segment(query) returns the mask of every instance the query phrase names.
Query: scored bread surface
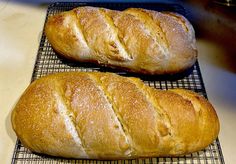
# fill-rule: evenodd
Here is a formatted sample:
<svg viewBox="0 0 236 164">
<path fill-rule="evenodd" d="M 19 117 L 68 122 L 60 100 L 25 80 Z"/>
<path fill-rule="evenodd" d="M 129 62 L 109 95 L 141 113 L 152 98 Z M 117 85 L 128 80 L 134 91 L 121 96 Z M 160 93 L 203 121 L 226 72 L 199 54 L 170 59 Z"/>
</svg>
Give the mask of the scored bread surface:
<svg viewBox="0 0 236 164">
<path fill-rule="evenodd" d="M 180 89 L 176 89 L 165 91 L 155 89 L 147 86 L 140 80 L 136 78 L 129 78 L 110 73 L 94 73 L 71 72 L 69 73 L 61 73 L 47 76 L 33 82 L 26 90 L 15 107 L 12 113 L 12 126 L 23 145 L 35 152 L 57 156 L 77 158 L 106 159 L 119 159 L 143 157 L 166 156 L 177 156 L 197 151 L 202 149 L 209 145 L 217 136 L 219 132 L 219 121 L 213 107 L 206 99 L 191 91 Z"/>
<path fill-rule="evenodd" d="M 195 36 L 193 28 L 189 21 L 179 14 L 167 12 L 159 12 L 150 10 L 135 8 L 129 8 L 123 11 L 112 10 L 103 8 L 99 8 L 86 6 L 87 7 L 79 7 L 69 11 L 60 13 L 49 17 L 46 23 L 45 29 L 45 33 L 49 42 L 55 50 L 65 57 L 84 62 L 92 62 L 108 66 L 124 69 L 133 72 L 148 74 L 167 74 L 180 72 L 189 68 L 196 62 L 197 54 Z"/>
</svg>

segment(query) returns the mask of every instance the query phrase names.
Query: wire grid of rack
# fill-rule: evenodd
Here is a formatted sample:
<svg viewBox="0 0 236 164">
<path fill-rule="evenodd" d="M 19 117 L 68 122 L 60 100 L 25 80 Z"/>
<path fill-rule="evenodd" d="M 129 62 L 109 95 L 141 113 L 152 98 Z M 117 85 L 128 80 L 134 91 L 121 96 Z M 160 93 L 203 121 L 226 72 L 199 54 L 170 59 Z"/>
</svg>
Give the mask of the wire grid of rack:
<svg viewBox="0 0 236 164">
<path fill-rule="evenodd" d="M 79 63 L 66 60 L 60 57 L 53 50 L 43 32 L 38 52 L 34 70 L 32 77 L 32 81 L 46 75 L 57 72 L 80 71 L 84 71 L 88 72 L 90 71 L 113 72 L 125 76 L 136 76 L 142 79 L 149 86 L 160 89 L 179 88 L 189 89 L 195 91 L 203 96 L 207 97 L 198 62 L 190 69 L 183 73 L 175 75 L 159 76 L 149 76 L 133 74 L 118 70 L 108 68 L 88 63 Z M 69 159 L 54 157 L 33 153 L 22 145 L 18 139 L 16 143 L 12 160 L 12 164 L 33 163 L 44 163 L 42 164 L 53 163 L 164 163 L 195 164 L 193 163 L 219 164 L 224 163 L 224 160 L 220 144 L 217 138 L 213 143 L 203 150 L 180 157 L 164 158 L 153 158 L 122 160 L 107 161 L 75 159 Z M 161 11 L 172 11 L 177 12 L 183 15 L 186 15 L 184 8 L 178 5 L 174 4 L 140 3 L 71 3 L 61 2 L 59 3 L 55 3 L 49 6 L 46 17 L 46 21 L 49 15 L 53 15 L 59 12 L 66 11 L 78 6 L 83 6 L 87 5 L 92 6 L 96 6 L 122 10 L 129 7 L 139 7 Z"/>
</svg>

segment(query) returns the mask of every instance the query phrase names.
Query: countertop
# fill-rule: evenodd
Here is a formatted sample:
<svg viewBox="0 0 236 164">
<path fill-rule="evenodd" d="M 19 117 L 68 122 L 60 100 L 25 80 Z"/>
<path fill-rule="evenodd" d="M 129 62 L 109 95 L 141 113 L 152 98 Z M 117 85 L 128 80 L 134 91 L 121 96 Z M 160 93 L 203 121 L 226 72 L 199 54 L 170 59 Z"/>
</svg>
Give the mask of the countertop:
<svg viewBox="0 0 236 164">
<path fill-rule="evenodd" d="M 16 137 L 11 127 L 10 118 L 10 113 L 21 94 L 30 83 L 40 39 L 42 32 L 47 6 L 18 2 L 9 2 L 1 1 L 0 4 L 0 82 L 0 159 L 1 163 L 10 163 L 14 148 L 15 145 Z M 236 59 L 235 47 L 230 50 L 220 43 L 199 35 L 197 38 L 198 58 L 208 98 L 215 108 L 219 117 L 221 124 L 221 130 L 219 136 L 219 138 L 226 164 L 235 163 L 236 159 L 235 153 L 236 151 L 236 132 L 235 128 L 236 122 Z"/>
</svg>

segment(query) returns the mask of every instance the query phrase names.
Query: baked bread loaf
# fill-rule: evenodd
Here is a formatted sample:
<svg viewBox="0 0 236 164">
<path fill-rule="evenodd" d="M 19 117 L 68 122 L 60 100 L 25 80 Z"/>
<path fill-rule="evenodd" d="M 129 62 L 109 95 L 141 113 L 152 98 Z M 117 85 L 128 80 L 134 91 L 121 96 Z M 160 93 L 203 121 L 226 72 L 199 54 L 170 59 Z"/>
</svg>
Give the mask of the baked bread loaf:
<svg viewBox="0 0 236 164">
<path fill-rule="evenodd" d="M 12 126 L 23 145 L 35 152 L 64 157 L 99 159 L 120 159 L 144 157 L 171 156 L 177 156 L 182 155 L 200 150 L 208 146 L 217 136 L 219 132 L 219 121 L 216 113 L 213 107 L 206 99 L 191 91 L 180 89 L 176 89 L 165 91 L 155 89 L 145 85 L 142 81 L 136 78 L 129 78 L 110 73 L 102 73 L 71 72 L 49 75 L 35 81 L 28 87 L 17 103 L 12 113 Z"/>
<path fill-rule="evenodd" d="M 60 13 L 54 16 L 49 17 L 45 26 L 45 32 L 48 40 L 56 51 L 64 57 L 83 62 L 91 62 L 107 66 L 120 68 L 128 71 L 145 74 L 171 74 L 183 71 L 191 67 L 195 62 L 197 57 L 197 53 L 195 41 L 195 36 L 193 28 L 189 21 L 179 14 L 168 12 L 160 12 L 135 8 L 130 8 L 123 11 L 118 11 L 101 8 L 91 7 L 79 7 L 69 11 Z"/>
</svg>

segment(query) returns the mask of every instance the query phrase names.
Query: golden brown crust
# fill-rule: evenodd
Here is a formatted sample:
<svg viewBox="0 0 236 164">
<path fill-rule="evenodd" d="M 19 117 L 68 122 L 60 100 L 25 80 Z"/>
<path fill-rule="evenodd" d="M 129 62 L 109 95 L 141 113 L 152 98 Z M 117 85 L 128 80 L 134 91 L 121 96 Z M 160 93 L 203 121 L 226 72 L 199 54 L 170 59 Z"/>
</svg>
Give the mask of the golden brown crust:
<svg viewBox="0 0 236 164">
<path fill-rule="evenodd" d="M 177 156 L 197 151 L 202 149 L 209 145 L 217 136 L 219 132 L 219 121 L 215 111 L 211 104 L 204 98 L 193 92 L 181 89 L 176 89 L 165 91 L 152 88 L 147 86 L 140 80 L 136 78 L 132 78 L 122 77 L 112 73 L 84 72 L 71 72 L 67 73 L 60 73 L 44 77 L 32 83 L 23 94 L 12 113 L 12 125 L 18 137 L 25 146 L 36 152 L 57 156 L 79 158 L 106 159 L 119 159 L 143 157 L 164 156 Z"/>
<path fill-rule="evenodd" d="M 41 79 L 33 83 L 25 92 L 22 96 L 19 102 L 15 108 L 12 114 L 12 125 L 15 130 L 17 135 L 21 140 L 22 143 L 27 147 L 38 153 L 45 153 L 56 156 L 77 157 L 86 157 L 83 152 L 83 148 L 75 143 L 72 137 L 68 132 L 66 128 L 64 123 L 64 119 L 60 116 L 57 103 L 54 95 L 58 93 L 56 87 L 57 84 L 52 81 L 52 78 L 48 78 L 47 80 Z"/>
<path fill-rule="evenodd" d="M 79 61 L 94 62 L 104 65 L 120 68 L 133 72 L 149 74 L 167 74 L 180 72 L 189 68 L 196 62 L 197 55 L 194 30 L 190 23 L 183 16 L 173 13 L 163 13 L 155 11 L 135 8 L 130 8 L 123 11 L 119 11 L 93 7 L 79 7 L 70 11 L 64 12 L 50 17 L 47 21 L 45 28 L 46 35 L 53 48 L 63 56 Z"/>
</svg>

